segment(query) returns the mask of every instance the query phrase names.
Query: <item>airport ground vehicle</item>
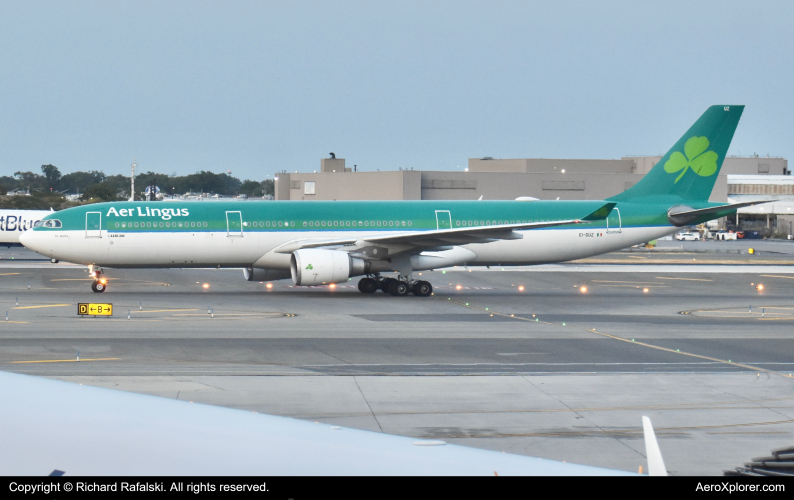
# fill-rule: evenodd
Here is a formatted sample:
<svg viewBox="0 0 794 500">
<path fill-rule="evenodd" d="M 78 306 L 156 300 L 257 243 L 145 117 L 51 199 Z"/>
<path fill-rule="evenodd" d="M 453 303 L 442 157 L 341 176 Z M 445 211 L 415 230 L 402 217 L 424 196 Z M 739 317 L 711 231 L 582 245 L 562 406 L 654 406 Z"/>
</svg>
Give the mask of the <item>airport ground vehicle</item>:
<svg viewBox="0 0 794 500">
<path fill-rule="evenodd" d="M 736 240 L 737 238 L 737 233 L 736 233 L 732 231 L 720 231 L 715 234 L 715 235 L 714 239 L 717 240 L 721 241 Z"/>
<path fill-rule="evenodd" d="M 88 265 L 95 280 L 94 292 L 103 292 L 103 268 L 240 267 L 249 282 L 290 278 L 299 287 L 335 283 L 362 275 L 359 290 L 364 294 L 381 290 L 395 296 L 431 296 L 432 284 L 413 278 L 413 272 L 458 265 L 527 265 L 567 261 L 609 252 L 659 238 L 690 226 L 735 213 L 737 208 L 759 203 L 753 202 L 725 205 L 708 200 L 744 106 L 719 106 L 711 106 L 642 180 L 624 192 L 605 200 L 463 201 L 435 200 L 422 201 L 242 202 L 193 203 L 185 202 L 114 202 L 70 208 L 47 218 L 59 221 L 59 227 L 42 224 L 23 234 L 20 241 L 27 247 L 55 259 Z M 397 277 L 381 276 L 396 271 Z"/>
<path fill-rule="evenodd" d="M 681 232 L 675 234 L 674 239 L 681 241 L 701 241 L 700 234 L 696 232 Z"/>
</svg>

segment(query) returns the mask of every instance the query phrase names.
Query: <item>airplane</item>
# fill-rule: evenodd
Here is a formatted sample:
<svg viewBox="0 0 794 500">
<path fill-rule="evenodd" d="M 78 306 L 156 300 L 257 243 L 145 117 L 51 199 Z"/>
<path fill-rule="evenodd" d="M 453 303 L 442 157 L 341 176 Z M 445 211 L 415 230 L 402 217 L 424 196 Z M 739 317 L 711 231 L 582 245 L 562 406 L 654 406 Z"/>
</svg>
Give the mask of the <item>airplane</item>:
<svg viewBox="0 0 794 500">
<path fill-rule="evenodd" d="M 291 278 L 296 286 L 308 286 L 341 282 L 363 275 L 357 286 L 362 293 L 386 292 L 394 296 L 430 296 L 433 284 L 414 278 L 413 272 L 462 265 L 518 266 L 569 261 L 614 251 L 671 234 L 683 227 L 734 214 L 738 208 L 759 202 L 728 204 L 707 201 L 745 106 L 735 105 L 710 106 L 669 151 L 638 183 L 616 196 L 600 201 L 521 200 L 509 201 L 265 201 L 194 203 L 186 202 L 113 202 L 70 208 L 49 216 L 19 238 L 23 245 L 51 258 L 90 266 L 94 292 L 103 292 L 108 288 L 103 268 L 141 268 L 228 267 L 243 268 L 247 281 L 266 281 Z M 384 272 L 397 272 L 397 277 L 383 277 Z"/>
<path fill-rule="evenodd" d="M 13 402 L 0 415 L 0 425 L 14 432 L 5 433 L 0 460 L 0 476 L 50 475 L 89 476 L 207 476 L 228 475 L 277 476 L 300 475 L 316 476 L 411 475 L 532 475 L 557 476 L 634 475 L 628 472 L 460 446 L 433 439 L 414 438 L 353 429 L 332 425 L 89 386 L 0 371 L 0 399 Z M 642 417 L 649 476 L 666 476 L 667 472 L 650 420 Z"/>
<path fill-rule="evenodd" d="M 0 245 L 6 245 L 19 244 L 19 237 L 23 232 L 32 227 L 38 222 L 48 215 L 52 214 L 53 210 L 26 210 L 0 209 Z"/>
</svg>

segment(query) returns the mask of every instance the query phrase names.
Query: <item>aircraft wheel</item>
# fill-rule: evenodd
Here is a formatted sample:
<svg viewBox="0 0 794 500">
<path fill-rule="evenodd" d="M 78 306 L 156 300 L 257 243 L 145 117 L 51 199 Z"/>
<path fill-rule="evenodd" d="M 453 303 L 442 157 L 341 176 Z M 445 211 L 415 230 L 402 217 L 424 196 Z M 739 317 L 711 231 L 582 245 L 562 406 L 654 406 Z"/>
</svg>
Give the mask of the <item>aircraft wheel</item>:
<svg viewBox="0 0 794 500">
<path fill-rule="evenodd" d="M 389 293 L 394 296 L 405 296 L 409 293 L 409 289 L 408 284 L 402 281 L 394 280 L 389 287 Z"/>
<path fill-rule="evenodd" d="M 429 282 L 425 281 L 419 281 L 414 284 L 413 289 L 413 294 L 417 296 L 423 297 L 430 296 L 432 292 L 432 286 Z"/>
<path fill-rule="evenodd" d="M 95 293 L 101 293 L 105 291 L 107 287 L 106 288 L 106 284 L 102 283 L 99 281 L 93 281 L 95 282 L 91 285 L 92 289 Z"/>
<path fill-rule="evenodd" d="M 59 262 L 59 260 L 53 258 L 49 260 L 51 260 L 51 263 L 55 264 Z"/>
<path fill-rule="evenodd" d="M 374 293 L 378 290 L 379 286 L 378 282 L 374 279 L 366 277 L 359 280 L 358 287 L 360 292 L 369 294 Z"/>
<path fill-rule="evenodd" d="M 392 278 L 385 278 L 381 280 L 379 285 L 381 290 L 385 293 L 390 293 L 390 288 L 391 283 L 396 281 L 398 281 Z"/>
</svg>

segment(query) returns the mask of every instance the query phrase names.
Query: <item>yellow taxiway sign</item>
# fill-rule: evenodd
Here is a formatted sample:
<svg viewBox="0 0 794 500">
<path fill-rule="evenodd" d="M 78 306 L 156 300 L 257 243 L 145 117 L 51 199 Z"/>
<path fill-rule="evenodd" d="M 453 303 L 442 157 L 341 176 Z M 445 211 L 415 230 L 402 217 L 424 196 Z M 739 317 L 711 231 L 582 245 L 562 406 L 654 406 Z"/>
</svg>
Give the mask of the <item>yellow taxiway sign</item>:
<svg viewBox="0 0 794 500">
<path fill-rule="evenodd" d="M 106 316 L 112 316 L 112 312 L 113 308 L 112 304 L 108 303 L 78 303 L 78 315 Z"/>
</svg>

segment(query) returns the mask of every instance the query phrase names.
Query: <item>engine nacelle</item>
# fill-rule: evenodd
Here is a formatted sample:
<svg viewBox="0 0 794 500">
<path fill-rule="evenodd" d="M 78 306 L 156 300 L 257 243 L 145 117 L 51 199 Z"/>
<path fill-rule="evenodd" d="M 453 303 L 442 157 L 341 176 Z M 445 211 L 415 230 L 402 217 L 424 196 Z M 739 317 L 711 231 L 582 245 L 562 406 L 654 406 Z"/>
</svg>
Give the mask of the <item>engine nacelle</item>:
<svg viewBox="0 0 794 500">
<path fill-rule="evenodd" d="M 352 257 L 346 252 L 341 251 L 318 249 L 302 249 L 293 252 L 290 264 L 291 275 L 295 285 L 306 286 L 335 283 L 346 281 L 349 277 L 367 274 L 369 266 L 363 259 Z"/>
<path fill-rule="evenodd" d="M 290 278 L 291 274 L 290 272 L 286 270 L 251 268 L 243 268 L 244 278 L 248 281 L 272 281 Z"/>
</svg>

